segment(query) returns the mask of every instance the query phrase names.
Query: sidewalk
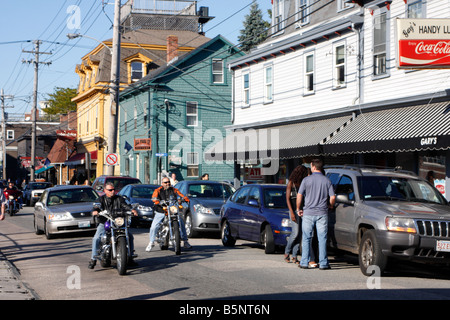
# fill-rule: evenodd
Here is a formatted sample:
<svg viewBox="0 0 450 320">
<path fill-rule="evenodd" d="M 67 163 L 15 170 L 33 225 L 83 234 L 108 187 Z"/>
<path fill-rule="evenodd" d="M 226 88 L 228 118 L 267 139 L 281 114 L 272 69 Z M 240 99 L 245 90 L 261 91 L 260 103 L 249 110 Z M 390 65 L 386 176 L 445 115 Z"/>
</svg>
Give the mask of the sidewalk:
<svg viewBox="0 0 450 320">
<path fill-rule="evenodd" d="M 12 263 L 8 261 L 4 255 L 0 251 L 0 300 L 39 300 L 39 297 L 36 293 L 20 280 L 20 274 L 16 267 Z"/>
</svg>

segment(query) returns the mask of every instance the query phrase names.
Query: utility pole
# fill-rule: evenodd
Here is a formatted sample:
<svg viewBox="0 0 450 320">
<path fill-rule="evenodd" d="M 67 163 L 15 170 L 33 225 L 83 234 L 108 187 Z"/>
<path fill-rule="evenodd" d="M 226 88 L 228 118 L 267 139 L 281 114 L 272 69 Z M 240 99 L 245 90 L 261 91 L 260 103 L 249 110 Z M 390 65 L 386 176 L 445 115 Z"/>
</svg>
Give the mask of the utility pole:
<svg viewBox="0 0 450 320">
<path fill-rule="evenodd" d="M 113 34 L 112 52 L 111 69 L 111 78 L 110 97 L 111 105 L 109 117 L 109 122 L 107 138 L 107 154 L 116 153 L 117 138 L 118 114 L 120 83 L 120 17 L 120 0 L 115 0 Z M 106 175 L 114 175 L 114 166 L 106 165 Z"/>
<path fill-rule="evenodd" d="M 2 144 L 2 171 L 3 173 L 2 178 L 7 181 L 6 168 L 6 118 L 5 107 L 10 108 L 12 107 L 9 107 L 5 106 L 5 99 L 11 99 L 14 97 L 12 96 L 6 96 L 4 95 L 4 91 L 5 90 L 1 89 L 0 98 L 1 102 L 2 114 Z"/>
<path fill-rule="evenodd" d="M 34 181 L 35 177 L 35 168 L 36 146 L 36 118 L 37 106 L 38 84 L 38 80 L 39 64 L 43 64 L 50 65 L 52 62 L 39 62 L 39 54 L 51 54 L 51 52 L 39 52 L 39 46 L 42 42 L 39 40 L 34 40 L 35 47 L 35 51 L 27 51 L 23 50 L 24 53 L 31 53 L 35 55 L 35 60 L 22 60 L 23 63 L 34 63 L 34 92 L 33 96 L 32 119 L 32 127 L 31 148 L 31 152 L 30 181 Z"/>
</svg>

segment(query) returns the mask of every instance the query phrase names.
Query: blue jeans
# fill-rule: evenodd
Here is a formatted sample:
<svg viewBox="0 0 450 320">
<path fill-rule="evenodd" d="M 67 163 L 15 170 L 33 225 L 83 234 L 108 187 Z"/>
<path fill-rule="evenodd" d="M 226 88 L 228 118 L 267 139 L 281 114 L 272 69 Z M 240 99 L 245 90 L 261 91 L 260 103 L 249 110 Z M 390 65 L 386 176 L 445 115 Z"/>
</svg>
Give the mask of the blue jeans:
<svg viewBox="0 0 450 320">
<path fill-rule="evenodd" d="M 163 213 L 155 211 L 154 213 L 154 217 L 152 223 L 149 233 L 149 243 L 153 243 L 155 242 L 156 234 L 165 216 L 165 213 Z M 185 227 L 185 223 L 184 220 L 180 214 L 179 220 L 180 218 L 180 234 L 181 238 L 184 242 L 188 240 L 186 231 Z"/>
<path fill-rule="evenodd" d="M 316 225 L 317 232 L 319 251 L 319 264 L 321 268 L 327 267 L 329 266 L 327 254 L 327 243 L 328 221 L 328 213 L 323 215 L 304 215 L 302 220 L 302 231 L 303 235 L 302 248 L 302 255 L 300 263 L 300 266 L 307 267 L 310 260 L 311 243 L 313 235 L 314 228 Z"/>
<path fill-rule="evenodd" d="M 299 222 L 301 221 L 297 216 L 297 221 L 295 222 L 291 220 L 290 219 L 291 232 L 287 244 L 285 248 L 285 254 L 287 255 L 291 253 L 292 250 L 292 258 L 297 257 L 299 250 L 301 235 Z"/>
<path fill-rule="evenodd" d="M 103 223 L 99 223 L 95 234 L 92 240 L 92 247 L 91 260 L 95 260 L 101 245 L 101 237 L 106 233 L 105 228 Z M 128 234 L 130 249 L 131 254 L 133 255 L 134 247 L 134 237 L 128 229 Z"/>
</svg>

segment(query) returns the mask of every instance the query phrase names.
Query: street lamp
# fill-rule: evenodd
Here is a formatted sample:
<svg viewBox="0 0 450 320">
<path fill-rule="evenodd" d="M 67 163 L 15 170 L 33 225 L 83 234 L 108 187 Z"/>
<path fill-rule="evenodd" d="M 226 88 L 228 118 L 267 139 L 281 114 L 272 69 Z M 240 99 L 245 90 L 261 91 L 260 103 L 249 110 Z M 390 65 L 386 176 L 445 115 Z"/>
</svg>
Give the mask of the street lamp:
<svg viewBox="0 0 450 320">
<path fill-rule="evenodd" d="M 105 47 L 105 49 L 106 47 L 112 56 L 113 50 L 109 47 L 103 42 L 95 38 L 85 35 L 77 33 L 70 33 L 66 35 L 68 39 L 72 40 L 73 39 L 79 38 L 81 37 L 90 39 L 95 41 L 99 43 Z"/>
</svg>

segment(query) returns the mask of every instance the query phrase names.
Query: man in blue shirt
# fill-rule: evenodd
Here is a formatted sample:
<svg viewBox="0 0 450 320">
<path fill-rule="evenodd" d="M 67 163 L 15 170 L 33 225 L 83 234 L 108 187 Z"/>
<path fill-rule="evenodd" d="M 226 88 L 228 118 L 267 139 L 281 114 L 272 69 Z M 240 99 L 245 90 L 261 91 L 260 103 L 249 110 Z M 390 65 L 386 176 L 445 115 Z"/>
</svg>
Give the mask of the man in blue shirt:
<svg viewBox="0 0 450 320">
<path fill-rule="evenodd" d="M 335 201 L 335 195 L 333 187 L 330 180 L 322 174 L 323 168 L 323 162 L 319 159 L 314 159 L 311 163 L 311 170 L 312 174 L 304 179 L 301 183 L 297 197 L 297 212 L 302 218 L 302 256 L 299 267 L 307 269 L 310 255 L 310 245 L 313 234 L 314 227 L 317 227 L 317 235 L 319 243 L 319 265 L 321 270 L 331 269 L 328 262 L 327 251 L 328 212 L 328 209 L 334 207 Z M 304 204 L 302 213 L 299 209 L 304 198 Z"/>
</svg>

